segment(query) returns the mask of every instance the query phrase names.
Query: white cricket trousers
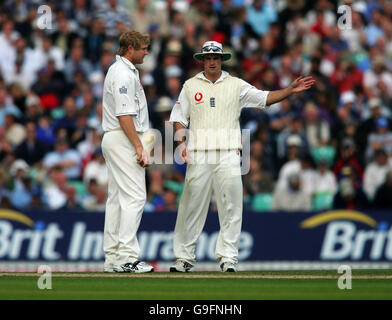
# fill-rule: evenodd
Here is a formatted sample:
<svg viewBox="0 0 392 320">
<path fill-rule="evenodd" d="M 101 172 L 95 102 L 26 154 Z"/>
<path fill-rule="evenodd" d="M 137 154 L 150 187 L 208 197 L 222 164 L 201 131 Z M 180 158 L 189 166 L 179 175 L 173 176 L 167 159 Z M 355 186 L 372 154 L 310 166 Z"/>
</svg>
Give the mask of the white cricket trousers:
<svg viewBox="0 0 392 320">
<path fill-rule="evenodd" d="M 102 142 L 102 150 L 108 169 L 108 195 L 106 205 L 104 231 L 104 243 L 105 265 L 120 265 L 138 259 L 140 250 L 138 241 L 136 236 L 146 200 L 146 193 L 145 170 L 136 162 L 136 152 L 133 146 L 122 130 L 116 130 L 105 133 Z"/>
<path fill-rule="evenodd" d="M 176 259 L 182 259 L 192 264 L 196 262 L 195 251 L 197 241 L 204 227 L 209 207 L 212 192 L 213 190 L 216 198 L 220 227 L 220 230 L 217 241 L 215 254 L 218 262 L 220 263 L 228 261 L 234 263 L 238 263 L 238 248 L 241 230 L 242 222 L 243 194 L 240 164 L 240 156 L 238 151 L 233 150 L 231 151 L 200 151 L 190 152 L 191 164 L 188 164 L 186 173 L 184 190 L 181 196 L 173 240 L 174 255 Z"/>
</svg>

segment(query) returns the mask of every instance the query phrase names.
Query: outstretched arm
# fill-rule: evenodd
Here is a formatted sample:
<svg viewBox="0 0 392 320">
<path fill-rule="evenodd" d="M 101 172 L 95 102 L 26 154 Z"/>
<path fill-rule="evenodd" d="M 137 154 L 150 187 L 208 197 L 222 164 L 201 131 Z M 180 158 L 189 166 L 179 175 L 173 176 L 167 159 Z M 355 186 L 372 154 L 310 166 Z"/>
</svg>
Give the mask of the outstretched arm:
<svg viewBox="0 0 392 320">
<path fill-rule="evenodd" d="M 315 82 L 315 81 L 311 76 L 305 77 L 300 76 L 296 79 L 286 88 L 279 90 L 270 91 L 267 98 L 267 105 L 271 105 L 275 103 L 279 102 L 285 99 L 291 95 L 295 93 L 299 93 L 303 91 L 308 90 Z"/>
</svg>

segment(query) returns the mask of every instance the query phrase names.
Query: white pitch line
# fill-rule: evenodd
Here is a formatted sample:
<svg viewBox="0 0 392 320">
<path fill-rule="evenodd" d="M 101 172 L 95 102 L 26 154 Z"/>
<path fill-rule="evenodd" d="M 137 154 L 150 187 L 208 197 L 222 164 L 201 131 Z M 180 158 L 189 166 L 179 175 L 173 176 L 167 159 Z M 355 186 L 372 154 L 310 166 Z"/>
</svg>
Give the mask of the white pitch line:
<svg viewBox="0 0 392 320">
<path fill-rule="evenodd" d="M 52 273 L 52 277 L 81 278 L 91 278 L 95 277 L 100 278 L 171 278 L 169 279 L 177 278 L 200 279 L 243 279 L 338 279 L 340 275 L 314 275 L 310 274 L 290 275 L 244 275 L 239 273 L 235 274 L 223 274 L 219 275 L 209 274 L 184 274 L 162 273 L 158 272 L 151 274 L 117 273 L 62 273 Z M 0 278 L 9 276 L 12 277 L 37 277 L 43 275 L 39 273 L 27 272 L 0 272 Z M 392 279 L 392 275 L 352 275 L 352 279 Z"/>
</svg>

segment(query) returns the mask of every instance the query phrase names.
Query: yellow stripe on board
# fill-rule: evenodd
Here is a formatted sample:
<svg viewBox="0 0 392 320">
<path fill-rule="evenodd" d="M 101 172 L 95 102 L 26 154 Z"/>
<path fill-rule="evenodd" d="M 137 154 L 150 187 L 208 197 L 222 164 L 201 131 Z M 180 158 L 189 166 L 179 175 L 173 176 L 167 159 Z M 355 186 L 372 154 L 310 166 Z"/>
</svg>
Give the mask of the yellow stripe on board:
<svg viewBox="0 0 392 320">
<path fill-rule="evenodd" d="M 24 224 L 30 227 L 33 227 L 35 223 L 27 216 L 19 212 L 7 209 L 0 209 L 0 219 L 5 219 L 19 222 Z"/>
<path fill-rule="evenodd" d="M 321 213 L 311 217 L 301 222 L 301 228 L 312 228 L 325 223 L 335 220 L 351 220 L 364 223 L 374 228 L 377 226 L 377 221 L 367 215 L 356 211 L 348 210 L 335 210 Z"/>
</svg>

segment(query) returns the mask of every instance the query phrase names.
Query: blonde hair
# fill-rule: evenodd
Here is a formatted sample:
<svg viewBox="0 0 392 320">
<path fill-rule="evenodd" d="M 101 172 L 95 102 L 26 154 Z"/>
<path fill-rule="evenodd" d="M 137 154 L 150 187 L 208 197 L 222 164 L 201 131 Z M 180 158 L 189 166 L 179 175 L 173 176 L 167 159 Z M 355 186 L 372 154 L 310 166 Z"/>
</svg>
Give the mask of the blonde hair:
<svg viewBox="0 0 392 320">
<path fill-rule="evenodd" d="M 150 43 L 150 36 L 147 34 L 143 34 L 135 30 L 130 30 L 121 34 L 119 41 L 119 47 L 117 53 L 117 54 L 121 56 L 125 55 L 127 51 L 129 46 L 132 46 L 135 50 L 139 50 L 140 49 L 142 45 L 149 45 Z"/>
</svg>

